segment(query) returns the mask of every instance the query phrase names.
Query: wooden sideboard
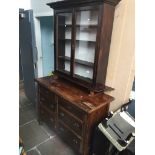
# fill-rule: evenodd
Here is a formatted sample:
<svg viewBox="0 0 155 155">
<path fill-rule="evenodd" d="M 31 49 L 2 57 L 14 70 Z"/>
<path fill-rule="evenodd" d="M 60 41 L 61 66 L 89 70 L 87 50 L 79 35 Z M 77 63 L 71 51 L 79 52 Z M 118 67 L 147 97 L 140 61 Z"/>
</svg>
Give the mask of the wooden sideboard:
<svg viewBox="0 0 155 155">
<path fill-rule="evenodd" d="M 91 94 L 84 90 L 80 87 L 76 86 L 73 84 L 61 79 L 57 79 L 50 77 L 39 78 L 34 80 L 38 83 L 38 121 L 48 121 L 54 128 L 57 133 L 73 147 L 78 153 L 78 154 L 87 155 L 89 154 L 92 135 L 94 127 L 107 115 L 109 108 L 110 103 L 114 98 L 110 96 L 103 93 L 95 93 Z"/>
</svg>

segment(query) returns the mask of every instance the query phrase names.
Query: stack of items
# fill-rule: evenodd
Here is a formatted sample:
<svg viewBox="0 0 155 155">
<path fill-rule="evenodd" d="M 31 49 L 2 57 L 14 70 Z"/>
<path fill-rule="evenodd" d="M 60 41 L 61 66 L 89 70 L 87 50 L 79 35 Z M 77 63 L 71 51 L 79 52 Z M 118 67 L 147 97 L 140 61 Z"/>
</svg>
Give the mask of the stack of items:
<svg viewBox="0 0 155 155">
<path fill-rule="evenodd" d="M 20 137 L 19 139 L 19 155 L 26 155 L 26 151 L 25 153 L 23 143 Z"/>
</svg>

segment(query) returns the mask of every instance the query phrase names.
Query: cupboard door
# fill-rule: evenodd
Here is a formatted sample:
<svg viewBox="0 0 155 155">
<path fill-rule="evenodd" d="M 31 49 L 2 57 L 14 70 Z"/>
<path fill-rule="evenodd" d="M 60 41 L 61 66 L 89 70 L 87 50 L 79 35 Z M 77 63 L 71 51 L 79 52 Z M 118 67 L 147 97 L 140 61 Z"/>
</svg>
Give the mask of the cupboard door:
<svg viewBox="0 0 155 155">
<path fill-rule="evenodd" d="M 84 80 L 88 82 L 92 82 L 93 76 L 93 70 L 95 58 L 96 42 L 97 35 L 98 21 L 99 10 L 99 6 L 92 6 L 90 7 L 81 7 L 76 9 L 75 14 L 75 36 L 76 34 L 75 41 L 75 58 L 74 73 L 74 77 Z"/>
<path fill-rule="evenodd" d="M 71 51 L 72 33 L 72 11 L 68 12 L 66 12 L 58 13 L 56 14 L 57 24 L 57 48 L 56 46 L 57 54 L 57 70 L 66 74 L 69 74 L 70 76 L 71 66 Z"/>
</svg>

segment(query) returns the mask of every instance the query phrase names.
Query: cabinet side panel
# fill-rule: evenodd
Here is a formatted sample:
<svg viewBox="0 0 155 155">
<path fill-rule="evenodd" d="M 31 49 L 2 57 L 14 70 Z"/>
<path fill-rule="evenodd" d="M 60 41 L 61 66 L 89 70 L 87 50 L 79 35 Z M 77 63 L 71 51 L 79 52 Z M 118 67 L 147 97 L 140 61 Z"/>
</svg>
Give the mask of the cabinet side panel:
<svg viewBox="0 0 155 155">
<path fill-rule="evenodd" d="M 98 62 L 97 72 L 96 83 L 100 83 L 104 85 L 105 83 L 107 69 L 109 53 L 110 48 L 111 38 L 113 24 L 114 14 L 114 10 L 115 10 L 114 6 L 108 4 L 104 4 L 102 9 L 102 24 L 100 34 L 100 40 L 99 45 L 100 45 L 99 49 Z"/>
<path fill-rule="evenodd" d="M 85 130 L 84 146 L 84 155 L 90 154 L 87 152 L 91 152 L 93 140 L 93 135 L 95 128 L 96 126 L 97 128 L 98 123 L 99 123 L 107 116 L 109 109 L 110 103 L 107 103 L 107 104 L 99 109 L 88 115 L 87 126 Z"/>
</svg>

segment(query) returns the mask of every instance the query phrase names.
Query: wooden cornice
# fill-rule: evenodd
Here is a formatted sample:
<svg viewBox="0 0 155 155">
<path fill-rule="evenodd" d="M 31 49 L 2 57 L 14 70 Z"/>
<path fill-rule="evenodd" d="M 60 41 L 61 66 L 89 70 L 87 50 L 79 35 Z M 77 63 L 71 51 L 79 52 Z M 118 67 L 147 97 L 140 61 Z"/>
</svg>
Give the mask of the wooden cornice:
<svg viewBox="0 0 155 155">
<path fill-rule="evenodd" d="M 50 3 L 47 3 L 47 6 L 48 4 L 51 8 L 56 9 L 60 9 L 70 6 L 78 6 L 91 3 L 93 4 L 94 2 L 94 4 L 97 3 L 108 3 L 108 4 L 116 6 L 121 0 L 61 0 L 63 1 L 58 1 Z"/>
</svg>

